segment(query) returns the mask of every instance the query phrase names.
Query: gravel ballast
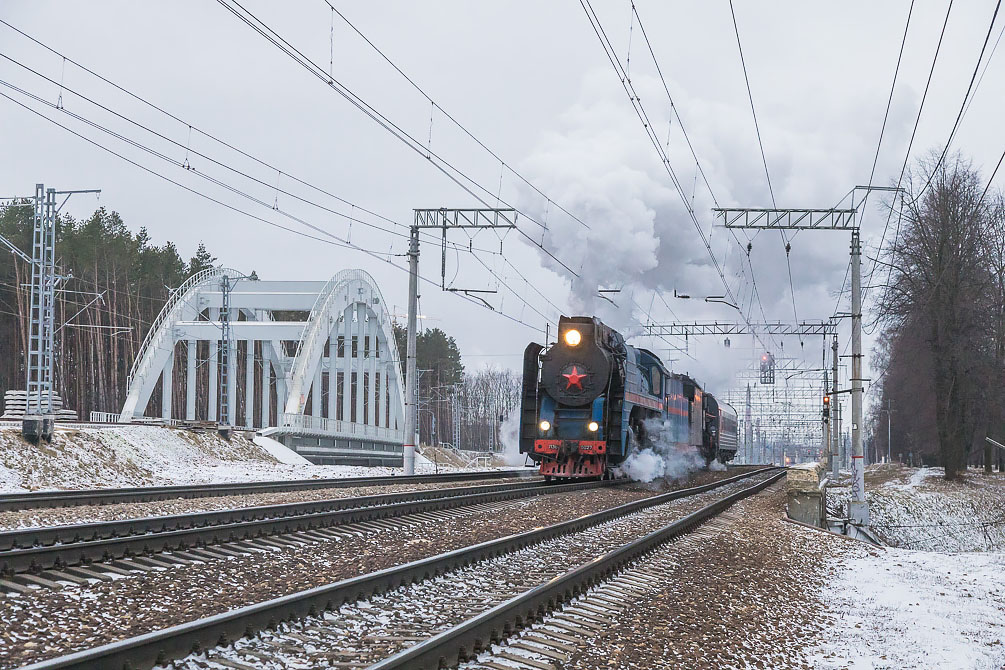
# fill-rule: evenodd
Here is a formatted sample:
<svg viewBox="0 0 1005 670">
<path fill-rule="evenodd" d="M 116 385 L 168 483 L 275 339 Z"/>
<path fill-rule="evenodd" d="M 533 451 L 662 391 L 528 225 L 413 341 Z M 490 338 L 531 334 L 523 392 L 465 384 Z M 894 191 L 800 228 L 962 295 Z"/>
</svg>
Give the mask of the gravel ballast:
<svg viewBox="0 0 1005 670">
<path fill-rule="evenodd" d="M 589 670 L 613 668 L 813 668 L 805 651 L 833 620 L 817 597 L 832 569 L 831 560 L 848 552 L 867 552 L 865 545 L 783 521 L 785 498 L 784 486 L 776 485 L 764 493 L 740 502 L 731 510 L 734 520 L 709 535 L 669 545 L 661 551 L 672 552 L 672 565 L 656 593 L 630 607 L 622 618 L 587 644 L 579 646 L 562 670 Z"/>
<path fill-rule="evenodd" d="M 57 591 L 43 589 L 0 599 L 0 667 L 11 667 L 135 635 L 261 601 L 526 530 L 555 523 L 654 495 L 654 486 L 630 485 L 517 500 L 493 516 L 469 516 L 407 528 L 389 530 L 303 546 L 151 572 L 84 587 L 70 586 Z M 737 472 L 702 472 L 662 490 L 693 486 L 735 475 Z"/>
</svg>

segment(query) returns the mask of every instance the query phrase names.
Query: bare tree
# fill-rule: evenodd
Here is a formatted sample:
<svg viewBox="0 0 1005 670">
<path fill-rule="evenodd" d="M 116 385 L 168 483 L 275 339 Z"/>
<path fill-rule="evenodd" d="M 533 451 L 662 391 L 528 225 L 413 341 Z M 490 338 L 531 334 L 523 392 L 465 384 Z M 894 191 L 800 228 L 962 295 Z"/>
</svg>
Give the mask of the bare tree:
<svg viewBox="0 0 1005 670">
<path fill-rule="evenodd" d="M 992 339 L 992 276 L 985 258 L 990 209 L 983 197 L 984 189 L 980 177 L 970 163 L 958 156 L 937 165 L 933 157 L 921 161 L 909 177 L 903 207 L 902 233 L 891 248 L 884 263 L 891 269 L 880 308 L 889 329 L 918 328 L 930 347 L 940 459 L 950 480 L 966 467 L 967 455 L 987 420 L 987 403 L 982 400 L 993 370 Z"/>
<path fill-rule="evenodd" d="M 992 304 L 993 356 L 993 374 L 990 375 L 988 393 L 988 408 L 990 416 L 986 428 L 986 434 L 994 434 L 1000 442 L 1005 431 L 1005 381 L 1001 373 L 1005 368 L 1005 198 L 999 193 L 989 206 L 983 246 L 991 283 L 990 296 Z M 985 441 L 984 448 L 984 469 L 987 474 L 991 472 L 995 454 L 991 445 Z M 999 473 L 1002 470 L 1003 453 L 998 451 Z"/>
</svg>

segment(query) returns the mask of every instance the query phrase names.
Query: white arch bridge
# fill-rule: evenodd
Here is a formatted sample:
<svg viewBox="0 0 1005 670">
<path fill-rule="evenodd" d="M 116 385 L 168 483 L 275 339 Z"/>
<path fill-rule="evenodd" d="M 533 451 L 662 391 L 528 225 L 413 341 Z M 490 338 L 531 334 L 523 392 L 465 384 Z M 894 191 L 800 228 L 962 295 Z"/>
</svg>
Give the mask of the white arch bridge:
<svg viewBox="0 0 1005 670">
<path fill-rule="evenodd" d="M 399 359 L 389 315 L 379 290 L 369 273 L 355 269 L 341 271 L 326 282 L 257 280 L 230 269 L 212 268 L 193 275 L 173 293 L 152 326 L 139 351 L 130 373 L 126 399 L 118 420 L 129 423 L 145 416 L 158 416 L 166 420 L 208 421 L 257 430 L 278 440 L 314 462 L 371 465 L 402 465 L 404 396 Z"/>
</svg>

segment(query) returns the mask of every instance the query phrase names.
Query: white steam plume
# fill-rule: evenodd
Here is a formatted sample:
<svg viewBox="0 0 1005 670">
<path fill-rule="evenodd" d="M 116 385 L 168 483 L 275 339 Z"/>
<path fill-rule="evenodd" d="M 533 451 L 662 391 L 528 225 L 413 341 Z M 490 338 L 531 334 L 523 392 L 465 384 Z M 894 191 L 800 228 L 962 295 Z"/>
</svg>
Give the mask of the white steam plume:
<svg viewBox="0 0 1005 670">
<path fill-rule="evenodd" d="M 634 480 L 648 483 L 657 480 L 669 480 L 682 478 L 704 466 L 704 461 L 696 448 L 678 449 L 675 444 L 669 440 L 669 424 L 654 418 L 644 422 L 651 446 L 639 450 L 635 448 L 618 469 L 623 474 Z"/>
<path fill-rule="evenodd" d="M 500 427 L 500 439 L 504 447 L 503 458 L 505 465 L 510 466 L 520 466 L 525 464 L 526 459 L 526 455 L 519 452 L 519 437 L 520 415 L 519 411 L 511 411 L 505 418 Z"/>
</svg>

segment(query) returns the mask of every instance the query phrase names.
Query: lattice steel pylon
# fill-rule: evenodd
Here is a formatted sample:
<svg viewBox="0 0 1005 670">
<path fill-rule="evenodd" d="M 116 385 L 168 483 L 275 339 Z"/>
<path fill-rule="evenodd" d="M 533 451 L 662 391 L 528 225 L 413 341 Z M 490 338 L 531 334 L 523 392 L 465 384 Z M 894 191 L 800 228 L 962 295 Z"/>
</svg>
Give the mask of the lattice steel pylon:
<svg viewBox="0 0 1005 670">
<path fill-rule="evenodd" d="M 55 278 L 54 248 L 55 238 L 55 189 L 45 190 L 43 184 L 37 184 L 34 199 L 34 221 L 33 230 L 31 300 L 29 319 L 29 351 L 27 373 L 27 395 L 26 416 L 38 417 L 52 415 L 53 377 L 53 337 Z"/>
</svg>

